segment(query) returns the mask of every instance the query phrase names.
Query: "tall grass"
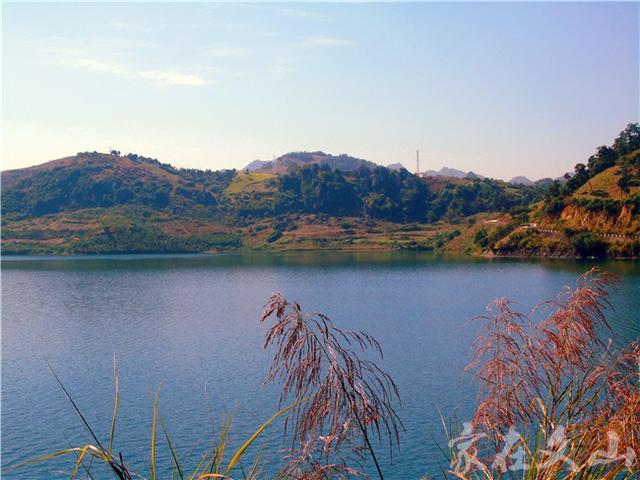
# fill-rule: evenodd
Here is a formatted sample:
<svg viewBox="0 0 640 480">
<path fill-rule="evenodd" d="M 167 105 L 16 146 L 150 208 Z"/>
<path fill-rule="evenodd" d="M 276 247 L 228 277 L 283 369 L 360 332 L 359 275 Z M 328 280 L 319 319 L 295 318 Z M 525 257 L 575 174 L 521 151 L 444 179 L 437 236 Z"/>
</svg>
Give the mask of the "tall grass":
<svg viewBox="0 0 640 480">
<path fill-rule="evenodd" d="M 88 422 L 69 392 L 52 368 L 52 373 L 93 441 L 82 446 L 68 448 L 44 455 L 19 464 L 12 468 L 18 468 L 64 456 L 70 456 L 75 458 L 69 477 L 72 480 L 77 477 L 81 470 L 88 478 L 93 478 L 92 470 L 94 459 L 100 464 L 107 466 L 115 478 L 119 480 L 171 478 L 178 478 L 182 480 L 202 480 L 212 478 L 230 479 L 234 468 L 239 467 L 248 449 L 275 420 L 297 407 L 299 401 L 279 410 L 265 422 L 231 455 L 227 454 L 230 433 L 233 422 L 233 417 L 223 421 L 216 439 L 209 442 L 209 446 L 194 467 L 189 470 L 179 459 L 159 411 L 157 393 L 153 395 L 152 420 L 150 437 L 149 460 L 149 473 L 136 472 L 125 466 L 123 452 L 114 452 L 117 419 L 120 397 L 117 369 L 114 362 L 114 375 L 116 391 L 109 438 L 105 446 Z M 157 471 L 158 437 L 158 429 L 162 433 L 167 449 L 166 455 L 171 461 L 171 472 L 163 472 L 160 476 Z M 258 480 L 261 469 L 260 457 L 256 456 L 250 462 L 248 470 L 240 468 L 242 477 L 247 480 Z"/>
<path fill-rule="evenodd" d="M 81 471 L 91 477 L 94 460 L 110 469 L 118 480 L 173 478 L 200 480 L 212 478 L 233 478 L 256 479 L 261 475 L 262 467 L 260 458 L 247 459 L 247 450 L 278 417 L 285 417 L 283 438 L 290 438 L 290 447 L 286 450 L 277 478 L 290 478 L 310 480 L 364 476 L 359 466 L 367 455 L 372 459 L 379 477 L 384 478 L 374 447 L 386 436 L 389 448 L 397 444 L 402 426 L 393 404 L 400 401 L 398 391 L 392 378 L 373 361 L 363 355 L 372 353 L 382 359 L 382 350 L 378 340 L 365 333 L 338 329 L 326 315 L 304 313 L 298 304 L 290 303 L 279 294 L 274 294 L 268 300 L 259 322 L 265 322 L 274 317 L 275 321 L 265 336 L 265 349 L 275 345 L 276 349 L 266 382 L 281 383 L 282 391 L 277 412 L 263 424 L 228 458 L 227 452 L 232 420 L 223 423 L 218 437 L 212 441 L 195 468 L 188 471 L 185 463 L 181 462 L 160 414 L 157 393 L 153 397 L 148 472 L 134 472 L 126 465 L 122 452 L 116 453 L 115 440 L 120 401 L 120 393 L 117 367 L 114 360 L 115 397 L 109 438 L 105 442 L 99 439 L 69 392 L 52 369 L 53 374 L 88 433 L 92 443 L 50 453 L 18 465 L 25 466 L 63 456 L 75 458 L 70 475 L 71 480 Z M 172 465 L 171 472 L 158 472 L 158 439 L 161 432 L 167 451 L 163 453 Z"/>
<path fill-rule="evenodd" d="M 265 347 L 275 346 L 276 350 L 267 381 L 280 383 L 282 387 L 281 402 L 290 397 L 310 399 L 296 407 L 293 419 L 293 437 L 298 446 L 292 449 L 289 461 L 281 471 L 281 476 L 296 478 L 322 479 L 337 475 L 360 475 L 359 471 L 349 466 L 342 456 L 345 451 L 356 453 L 367 451 L 374 464 L 379 478 L 383 479 L 384 475 L 372 444 L 372 434 L 380 441 L 384 435 L 388 440 L 390 450 L 399 440 L 399 434 L 402 424 L 394 408 L 394 403 L 400 400 L 398 390 L 392 378 L 372 361 L 359 355 L 370 351 L 382 358 L 382 349 L 378 341 L 366 333 L 339 329 L 326 315 L 304 313 L 298 303 L 291 303 L 277 292 L 269 298 L 261 319 L 261 323 L 273 316 L 277 320 L 266 334 Z"/>
<path fill-rule="evenodd" d="M 593 269 L 578 279 L 576 288 L 564 290 L 556 299 L 539 304 L 529 315 L 517 311 L 509 299 L 497 299 L 488 308 L 488 314 L 478 319 L 484 326 L 474 345 L 474 354 L 467 368 L 481 386 L 475 415 L 455 435 L 448 430 L 451 466 L 444 476 L 463 480 L 517 478 L 525 480 L 582 480 L 639 478 L 638 455 L 640 448 L 640 341 L 619 349 L 600 340 L 601 332 L 610 329 L 605 315 L 611 290 L 619 279 Z M 57 375 L 51 371 L 89 435 L 90 443 L 48 454 L 26 462 L 22 466 L 63 456 L 71 456 L 70 479 L 82 473 L 91 479 L 93 463 L 105 465 L 118 480 L 173 478 L 196 480 L 215 478 L 264 479 L 260 454 L 249 458 L 248 450 L 278 418 L 283 417 L 283 438 L 287 444 L 276 479 L 323 480 L 366 476 L 362 465 L 370 458 L 379 479 L 385 476 L 376 451 L 383 443 L 392 453 L 404 428 L 396 410 L 401 398 L 392 377 L 381 369 L 373 359 L 382 359 L 381 344 L 367 333 L 339 329 L 325 314 L 304 312 L 300 306 L 275 293 L 268 299 L 259 322 L 272 322 L 265 335 L 264 348 L 275 350 L 266 382 L 281 386 L 280 408 L 232 453 L 228 450 L 233 418 L 224 422 L 195 467 L 182 462 L 160 415 L 157 394 L 153 398 L 148 472 L 133 472 L 125 462 L 126 455 L 117 450 L 116 436 L 120 399 L 118 374 L 114 359 L 115 394 L 109 439 L 100 440 Z M 158 454 L 171 462 L 171 471 L 158 471 Z M 166 451 L 159 452 L 158 438 L 161 434 Z M 392 469 L 387 478 L 398 478 Z"/>
<path fill-rule="evenodd" d="M 464 480 L 474 478 L 518 478 L 543 480 L 561 478 L 567 479 L 638 478 L 638 454 L 640 447 L 640 342 L 635 342 L 617 351 L 612 346 L 614 342 L 603 343 L 600 339 L 601 332 L 610 330 L 605 314 L 609 293 L 619 280 L 614 276 L 594 269 L 581 276 L 575 288 L 565 290 L 554 300 L 540 303 L 529 316 L 517 311 L 508 299 L 498 299 L 489 306 L 489 315 L 478 318 L 483 322 L 483 331 L 476 341 L 473 359 L 466 368 L 473 373 L 481 388 L 477 409 L 463 436 L 449 442 L 452 447 L 462 438 L 476 444 L 465 450 L 453 449 L 451 475 Z"/>
</svg>

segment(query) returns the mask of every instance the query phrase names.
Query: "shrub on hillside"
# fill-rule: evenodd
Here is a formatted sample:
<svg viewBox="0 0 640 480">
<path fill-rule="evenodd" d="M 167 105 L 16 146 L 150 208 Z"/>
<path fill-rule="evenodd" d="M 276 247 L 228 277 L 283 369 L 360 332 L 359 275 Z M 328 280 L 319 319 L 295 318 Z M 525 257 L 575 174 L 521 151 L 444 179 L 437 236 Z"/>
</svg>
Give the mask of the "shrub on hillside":
<svg viewBox="0 0 640 480">
<path fill-rule="evenodd" d="M 606 257 L 608 248 L 606 242 L 602 240 L 594 234 L 590 232 L 580 232 L 572 237 L 571 241 L 577 255 L 584 258 L 594 257 L 595 258 L 602 258 Z"/>
</svg>

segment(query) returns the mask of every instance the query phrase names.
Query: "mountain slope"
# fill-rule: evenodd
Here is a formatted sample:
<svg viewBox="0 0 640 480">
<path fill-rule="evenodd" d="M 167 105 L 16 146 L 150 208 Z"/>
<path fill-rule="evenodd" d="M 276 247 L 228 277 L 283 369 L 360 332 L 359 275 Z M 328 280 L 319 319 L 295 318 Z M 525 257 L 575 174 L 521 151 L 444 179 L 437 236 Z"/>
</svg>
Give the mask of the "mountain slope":
<svg viewBox="0 0 640 480">
<path fill-rule="evenodd" d="M 343 154 L 336 156 L 319 151 L 315 152 L 292 152 L 281 156 L 272 161 L 263 161 L 257 160 L 247 165 L 244 170 L 266 173 L 285 174 L 292 168 L 315 164 L 320 166 L 326 165 L 332 169 L 338 169 L 344 172 L 348 172 L 355 171 L 362 167 L 372 169 L 377 166 L 375 163 Z"/>
<path fill-rule="evenodd" d="M 447 167 L 443 167 L 439 170 L 427 170 L 423 172 L 423 175 L 426 176 L 436 177 L 441 176 L 462 179 L 468 178 L 477 179 L 483 179 L 487 177 L 477 174 L 471 171 L 469 172 L 465 172 L 461 170 Z"/>
<path fill-rule="evenodd" d="M 390 164 L 385 167 L 391 170 L 396 170 L 406 169 L 406 168 L 402 163 L 398 162 Z"/>
<path fill-rule="evenodd" d="M 524 176 L 516 176 L 509 180 L 508 183 L 514 184 L 533 185 L 534 183 L 533 181 L 528 178 Z"/>
<path fill-rule="evenodd" d="M 253 172 L 229 170 L 217 171 L 178 168 L 135 154 L 86 152 L 25 169 L 2 172 L 2 253 L 68 254 L 73 253 L 191 252 L 233 249 L 340 248 L 402 248 L 481 252 L 501 255 L 640 256 L 640 124 L 629 124 L 611 147 L 600 146 L 585 164 L 579 163 L 565 182 L 542 180 L 531 186 L 481 178 L 469 171 L 462 179 L 449 176 L 416 176 L 405 169 L 393 170 L 347 155 L 334 156 L 321 152 L 288 153 L 271 162 L 252 164 Z M 457 174 L 444 168 L 443 173 Z"/>
<path fill-rule="evenodd" d="M 38 254 L 95 253 L 190 252 L 236 248 L 241 245 L 240 237 L 223 224 L 219 204 L 223 191 L 236 175 L 235 171 L 214 172 L 175 168 L 152 159 L 132 154 L 126 155 L 86 152 L 26 169 L 2 172 L 2 254 L 13 253 Z"/>
<path fill-rule="evenodd" d="M 271 161 L 259 160 L 259 159 L 251 162 L 243 168 L 243 171 L 248 172 L 253 172 L 269 166 L 271 165 Z"/>
<path fill-rule="evenodd" d="M 559 225 L 565 228 L 582 229 L 588 229 L 596 233 L 607 234 L 626 235 L 631 236 L 640 234 L 640 163 L 624 169 L 620 164 L 610 167 L 591 178 L 569 197 L 565 201 L 565 205 L 558 217 L 548 217 L 544 219 L 545 223 Z M 640 158 L 640 150 L 634 153 L 635 158 Z M 625 178 L 633 180 L 626 183 Z"/>
<path fill-rule="evenodd" d="M 500 181 L 443 177 L 420 178 L 404 169 L 392 170 L 354 157 L 319 154 L 290 154 L 282 156 L 271 171 L 206 171 L 176 168 L 136 154 L 122 155 L 87 152 L 30 168 L 2 173 L 2 253 L 49 253 L 186 252 L 247 248 L 441 248 L 449 234 L 432 242 L 431 237 L 450 230 L 459 232 L 461 219 L 486 212 L 505 212 L 513 208 L 523 208 L 541 196 L 542 190 L 534 187 L 512 186 Z M 384 233 L 398 230 L 423 232 L 392 239 Z M 333 235 L 337 228 L 338 238 L 322 238 L 322 234 Z M 286 232 L 299 229 L 305 235 L 291 235 Z M 423 229 L 419 225 L 428 223 L 440 225 Z"/>
<path fill-rule="evenodd" d="M 235 174 L 234 170 L 216 172 L 174 168 L 160 162 L 133 154 L 126 156 L 89 152 L 53 161 L 31 168 L 2 172 L 2 188 L 3 214 L 5 218 L 21 218 L 89 208 L 110 207 L 126 205 L 140 205 L 156 208 L 190 209 L 209 210 L 217 204 L 219 194 L 228 186 Z"/>
<path fill-rule="evenodd" d="M 531 217 L 532 222 L 517 228 L 495 243 L 493 252 L 502 255 L 590 256 L 599 257 L 611 256 L 634 257 L 640 256 L 640 149 L 618 157 L 613 165 L 589 172 L 582 163 L 576 167 L 577 175 L 583 176 L 577 182 L 560 187 L 559 182 L 551 186 L 544 201 L 537 205 Z"/>
</svg>

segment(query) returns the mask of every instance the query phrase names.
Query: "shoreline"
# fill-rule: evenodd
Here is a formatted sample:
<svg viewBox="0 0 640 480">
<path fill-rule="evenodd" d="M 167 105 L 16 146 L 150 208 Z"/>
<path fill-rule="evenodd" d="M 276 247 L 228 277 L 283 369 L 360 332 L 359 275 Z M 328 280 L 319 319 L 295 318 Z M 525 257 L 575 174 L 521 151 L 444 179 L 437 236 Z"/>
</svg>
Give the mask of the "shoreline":
<svg viewBox="0 0 640 480">
<path fill-rule="evenodd" d="M 371 248 L 314 248 L 310 247 L 273 249 L 244 249 L 192 252 L 160 252 L 154 251 L 138 252 L 134 251 L 124 252 L 83 252 L 65 254 L 53 253 L 5 253 L 0 251 L 0 260 L 22 257 L 27 257 L 32 259 L 51 258 L 57 258 L 61 259 L 77 257 L 87 257 L 91 258 L 109 256 L 156 256 L 160 257 L 183 256 L 215 256 L 245 254 L 274 254 L 279 255 L 289 253 L 393 253 L 405 253 L 428 254 L 440 257 L 453 257 L 488 260 L 499 259 L 535 259 L 568 260 L 609 261 L 615 260 L 622 261 L 639 261 L 640 257 L 617 256 L 597 257 L 584 257 L 573 255 L 537 255 L 515 254 L 497 254 L 492 252 L 476 253 L 478 254 L 452 251 L 441 251 L 429 249 L 392 248 L 371 246 Z"/>
</svg>

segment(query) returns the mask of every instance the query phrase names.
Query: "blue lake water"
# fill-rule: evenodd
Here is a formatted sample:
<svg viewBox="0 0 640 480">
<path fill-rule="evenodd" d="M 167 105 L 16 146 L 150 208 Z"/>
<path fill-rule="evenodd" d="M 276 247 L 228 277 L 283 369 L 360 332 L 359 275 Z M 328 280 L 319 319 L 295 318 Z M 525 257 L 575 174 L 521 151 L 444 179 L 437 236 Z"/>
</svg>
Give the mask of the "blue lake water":
<svg viewBox="0 0 640 480">
<path fill-rule="evenodd" d="M 610 319 L 615 337 L 622 343 L 640 338 L 640 262 L 598 263 L 567 260 L 493 260 L 439 257 L 426 254 L 396 253 L 315 253 L 49 258 L 2 258 L 2 479 L 68 478 L 72 458 L 11 470 L 9 466 L 47 452 L 91 442 L 47 367 L 49 362 L 97 432 L 107 438 L 113 401 L 112 359 L 115 354 L 120 372 L 121 400 L 116 446 L 134 470 L 148 471 L 152 394 L 160 390 L 160 413 L 182 458 L 196 462 L 194 452 L 204 449 L 211 437 L 210 410 L 219 423 L 220 413 L 236 412 L 231 436 L 236 445 L 277 410 L 277 389 L 263 386 L 271 355 L 262 348 L 265 326 L 257 324 L 263 304 L 271 292 L 278 291 L 307 310 L 324 312 L 343 328 L 366 330 L 380 340 L 386 353 L 382 366 L 397 380 L 403 402 L 400 415 L 407 429 L 392 460 L 382 453 L 387 479 L 417 479 L 426 473 L 437 479 L 446 460 L 440 450 L 446 442 L 438 411 L 448 418 L 469 419 L 477 398 L 473 386 L 462 374 L 478 326 L 469 320 L 484 313 L 486 305 L 496 297 L 510 296 L 524 312 L 542 300 L 554 298 L 558 291 L 594 265 L 618 274 L 624 282 L 612 298 Z M 280 423 L 266 431 L 263 441 L 267 473 L 273 472 L 280 446 Z M 168 454 L 160 460 L 160 478 L 171 478 Z M 111 478 L 98 469 L 94 478 Z"/>
</svg>

